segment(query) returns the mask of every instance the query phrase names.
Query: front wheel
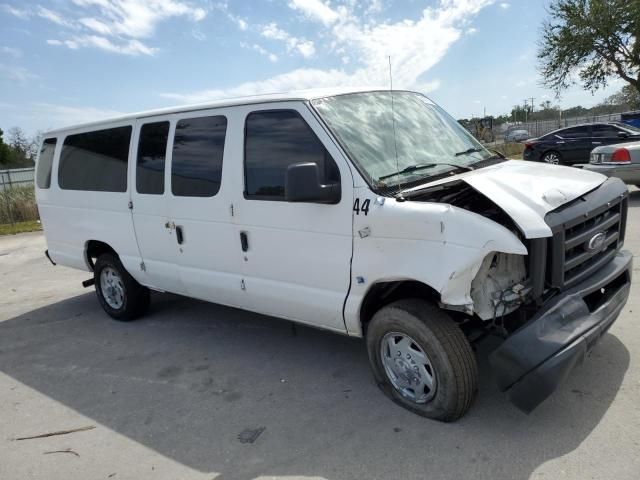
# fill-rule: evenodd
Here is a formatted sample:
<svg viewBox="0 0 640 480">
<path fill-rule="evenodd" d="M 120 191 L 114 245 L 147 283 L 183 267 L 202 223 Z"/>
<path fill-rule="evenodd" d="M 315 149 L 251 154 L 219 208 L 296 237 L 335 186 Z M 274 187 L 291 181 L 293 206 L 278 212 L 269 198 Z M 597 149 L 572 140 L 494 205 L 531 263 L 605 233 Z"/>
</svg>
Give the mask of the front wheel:
<svg viewBox="0 0 640 480">
<path fill-rule="evenodd" d="M 137 282 L 126 270 L 117 256 L 110 253 L 106 253 L 99 256 L 95 264 L 94 273 L 95 286 L 98 299 L 105 312 L 115 319 L 122 321 L 129 321 L 139 317 L 144 314 L 150 304 L 150 293 L 148 289 Z"/>
<path fill-rule="evenodd" d="M 477 388 L 477 369 L 475 357 L 469 343 L 461 330 L 443 311 L 424 301 L 417 299 L 405 299 L 390 304 L 377 311 L 369 324 L 367 332 L 367 348 L 374 377 L 380 389 L 395 402 L 407 409 L 422 416 L 443 421 L 454 421 L 461 417 L 471 407 Z"/>
<path fill-rule="evenodd" d="M 563 162 L 559 153 L 554 151 L 549 151 L 544 154 L 541 159 L 542 161 L 551 164 L 559 165 Z"/>
</svg>

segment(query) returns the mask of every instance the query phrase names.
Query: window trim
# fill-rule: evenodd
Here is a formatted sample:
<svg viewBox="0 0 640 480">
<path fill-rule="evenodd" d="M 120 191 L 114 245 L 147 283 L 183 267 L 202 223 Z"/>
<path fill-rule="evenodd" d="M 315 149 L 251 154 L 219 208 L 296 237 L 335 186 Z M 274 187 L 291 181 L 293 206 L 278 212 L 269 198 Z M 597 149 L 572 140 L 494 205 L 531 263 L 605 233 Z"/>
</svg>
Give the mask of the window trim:
<svg viewBox="0 0 640 480">
<path fill-rule="evenodd" d="M 249 116 L 256 113 L 293 112 L 303 121 L 334 163 L 341 177 L 338 183 L 340 188 L 342 199 L 342 176 L 338 164 L 329 150 L 320 139 L 309 123 L 304 117 L 299 110 L 292 108 L 267 108 L 269 109 L 250 110 L 245 116 L 243 130 L 243 156 L 242 160 L 243 166 L 243 198 L 246 200 L 257 200 L 290 203 L 286 201 L 286 196 L 262 195 L 248 195 L 247 190 L 247 169 L 246 154 L 247 132 L 247 120 Z M 310 204 L 325 205 L 324 203 L 316 202 L 298 202 L 304 204 Z"/>
</svg>

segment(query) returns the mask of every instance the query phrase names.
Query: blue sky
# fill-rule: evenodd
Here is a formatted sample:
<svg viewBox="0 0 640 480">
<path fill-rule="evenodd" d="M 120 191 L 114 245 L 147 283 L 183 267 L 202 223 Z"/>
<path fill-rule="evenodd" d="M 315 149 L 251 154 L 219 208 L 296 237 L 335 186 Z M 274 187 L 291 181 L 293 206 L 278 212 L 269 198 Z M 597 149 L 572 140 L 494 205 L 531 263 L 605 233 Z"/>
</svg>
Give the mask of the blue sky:
<svg viewBox="0 0 640 480">
<path fill-rule="evenodd" d="M 537 104 L 547 99 L 566 107 L 576 105 L 591 106 L 623 86 L 619 81 L 594 95 L 574 87 L 556 101 L 553 93 L 540 87 L 535 65 L 536 44 L 545 12 L 546 0 L 262 0 L 246 1 L 184 0 L 52 0 L 46 1 L 0 0 L 0 129 L 21 126 L 27 133 L 129 112 L 224 97 L 318 87 L 353 85 L 388 85 L 388 54 L 393 60 L 394 86 L 423 91 L 457 118 L 486 112 L 496 116 L 531 96 Z"/>
</svg>

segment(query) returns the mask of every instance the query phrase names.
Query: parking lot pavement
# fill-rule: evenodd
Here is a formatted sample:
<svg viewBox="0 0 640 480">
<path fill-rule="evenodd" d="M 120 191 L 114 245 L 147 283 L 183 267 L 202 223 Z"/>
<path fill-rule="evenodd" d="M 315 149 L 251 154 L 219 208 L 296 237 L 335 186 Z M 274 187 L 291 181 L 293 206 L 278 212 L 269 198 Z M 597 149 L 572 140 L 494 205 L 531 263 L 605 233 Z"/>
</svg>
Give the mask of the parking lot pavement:
<svg viewBox="0 0 640 480">
<path fill-rule="evenodd" d="M 42 254 L 46 244 L 41 234 L 0 237 L 0 479 L 255 479 L 261 478 L 388 479 L 500 479 L 557 478 L 637 479 L 640 471 L 640 336 L 637 316 L 640 309 L 638 264 L 630 300 L 616 324 L 558 392 L 528 416 L 513 408 L 493 384 L 487 359 L 491 341 L 479 346 L 480 390 L 476 403 L 464 419 L 449 425 L 414 416 L 386 399 L 374 386 L 362 341 L 299 326 L 294 330 L 288 322 L 170 295 L 154 294 L 150 314 L 134 323 L 113 322 L 102 312 L 92 289 L 83 289 L 79 283 L 90 275 L 49 264 Z M 632 189 L 626 247 L 640 254 L 640 191 Z M 95 429 L 37 439 L 19 440 L 15 438 L 89 426 Z"/>
</svg>

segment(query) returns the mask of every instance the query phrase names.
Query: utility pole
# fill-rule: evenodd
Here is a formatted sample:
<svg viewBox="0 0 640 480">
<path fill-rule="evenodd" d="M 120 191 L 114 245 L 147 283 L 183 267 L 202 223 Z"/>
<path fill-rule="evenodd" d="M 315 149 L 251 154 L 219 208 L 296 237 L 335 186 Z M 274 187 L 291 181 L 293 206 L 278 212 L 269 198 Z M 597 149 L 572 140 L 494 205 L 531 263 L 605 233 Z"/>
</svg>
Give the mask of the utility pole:
<svg viewBox="0 0 640 480">
<path fill-rule="evenodd" d="M 527 123 L 527 100 L 529 99 L 525 99 L 523 100 L 524 104 L 524 111 L 525 119 L 524 123 Z"/>
</svg>

